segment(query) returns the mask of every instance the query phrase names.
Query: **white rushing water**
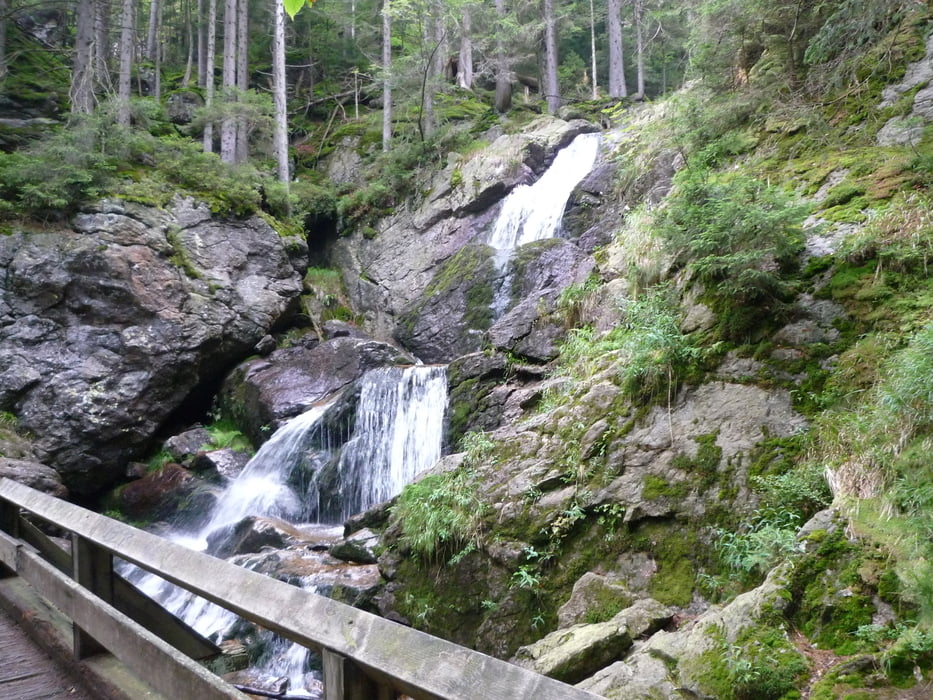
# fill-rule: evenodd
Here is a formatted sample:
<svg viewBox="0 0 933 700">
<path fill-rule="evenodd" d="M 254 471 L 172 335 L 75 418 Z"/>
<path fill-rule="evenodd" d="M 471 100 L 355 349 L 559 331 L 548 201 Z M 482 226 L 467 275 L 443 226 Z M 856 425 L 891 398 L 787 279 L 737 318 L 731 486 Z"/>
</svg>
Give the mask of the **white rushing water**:
<svg viewBox="0 0 933 700">
<path fill-rule="evenodd" d="M 264 444 L 239 475 L 222 491 L 209 517 L 197 533 L 179 532 L 170 538 L 192 549 L 206 550 L 209 536 L 230 528 L 247 516 L 266 516 L 287 520 L 296 524 L 319 518 L 320 506 L 316 480 L 325 464 L 338 458 L 339 506 L 336 510 L 341 522 L 347 517 L 393 497 L 420 472 L 433 466 L 441 455 L 443 422 L 447 399 L 446 366 L 412 366 L 375 369 L 361 377 L 352 435 L 331 435 L 325 420 L 337 402 L 319 404 L 286 423 Z M 138 569 L 126 572 L 134 584 L 204 636 L 218 641 L 227 638 L 240 621 L 237 615 Z M 315 697 L 304 685 L 309 663 L 308 649 L 274 638 L 260 672 L 290 678 L 290 697 Z M 313 580 L 306 587 L 314 589 Z"/>
<path fill-rule="evenodd" d="M 410 368 L 386 368 L 370 371 L 363 377 L 360 399 L 356 413 L 353 437 L 343 446 L 339 467 L 342 508 L 341 520 L 397 495 L 419 473 L 433 466 L 441 456 L 441 439 L 447 396 L 446 368 L 441 366 Z"/>
<path fill-rule="evenodd" d="M 559 151 L 550 167 L 537 181 L 530 185 L 519 185 L 506 197 L 492 233 L 487 241 L 490 246 L 502 251 L 510 251 L 524 244 L 553 237 L 557 234 L 566 204 L 574 188 L 592 169 L 595 162 L 601 137 L 599 133 L 578 135 L 568 146 Z"/>
</svg>

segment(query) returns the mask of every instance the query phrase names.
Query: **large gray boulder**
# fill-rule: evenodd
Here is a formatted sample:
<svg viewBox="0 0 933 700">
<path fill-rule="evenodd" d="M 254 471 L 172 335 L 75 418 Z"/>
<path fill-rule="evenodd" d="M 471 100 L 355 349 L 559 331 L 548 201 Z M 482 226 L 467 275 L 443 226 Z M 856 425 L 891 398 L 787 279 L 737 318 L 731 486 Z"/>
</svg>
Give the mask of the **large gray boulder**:
<svg viewBox="0 0 933 700">
<path fill-rule="evenodd" d="M 294 346 L 277 350 L 266 357 L 250 359 L 239 365 L 224 381 L 220 397 L 221 405 L 229 414 L 236 416 L 239 425 L 255 444 L 263 443 L 274 431 L 288 420 L 353 383 L 368 370 L 385 366 L 415 363 L 414 358 L 392 345 L 362 336 L 340 336 L 318 343 L 307 339 Z"/>
<path fill-rule="evenodd" d="M 36 435 L 34 447 L 38 460 L 57 469 L 71 491 L 81 494 L 97 493 L 122 477 L 127 463 L 147 448 L 159 427 L 193 392 L 214 382 L 291 311 L 301 288 L 301 266 L 307 255 L 303 240 L 286 241 L 260 217 L 234 221 L 216 221 L 207 208 L 180 198 L 166 210 L 107 201 L 74 219 L 73 228 L 23 232 L 0 237 L 0 264 L 6 271 L 0 283 L 0 409 L 17 414 L 19 427 Z"/>
</svg>

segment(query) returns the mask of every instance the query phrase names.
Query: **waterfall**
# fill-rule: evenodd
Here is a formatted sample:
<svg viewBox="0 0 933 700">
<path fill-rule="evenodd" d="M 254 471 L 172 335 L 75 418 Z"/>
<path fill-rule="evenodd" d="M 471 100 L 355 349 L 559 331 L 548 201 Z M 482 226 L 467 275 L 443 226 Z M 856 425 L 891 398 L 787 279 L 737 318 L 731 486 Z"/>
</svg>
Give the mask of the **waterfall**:
<svg viewBox="0 0 933 700">
<path fill-rule="evenodd" d="M 525 244 L 554 237 L 558 234 L 566 204 L 574 188 L 591 171 L 597 156 L 601 137 L 599 133 L 580 134 L 566 147 L 558 152 L 552 164 L 538 180 L 530 185 L 519 185 L 506 197 L 487 243 L 495 249 L 494 262 L 500 275 L 490 307 L 494 320 L 499 318 L 509 309 L 513 274 L 507 270 L 515 248 Z"/>
<path fill-rule="evenodd" d="M 342 507 L 341 520 L 394 496 L 419 473 L 433 466 L 441 456 L 441 440 L 447 388 L 446 369 L 442 366 L 421 366 L 408 368 L 390 367 L 370 371 L 363 377 L 360 399 L 357 407 L 353 437 L 343 446 L 339 463 L 340 489 Z"/>
<path fill-rule="evenodd" d="M 524 244 L 553 237 L 557 234 L 567 201 L 574 188 L 591 170 L 595 162 L 601 137 L 599 133 L 578 135 L 567 147 L 559 151 L 552 164 L 538 180 L 530 185 L 519 185 L 506 197 L 492 233 L 487 241 L 490 246 L 502 251 L 510 251 Z"/>
<path fill-rule="evenodd" d="M 268 516 L 298 523 L 322 516 L 318 481 L 327 466 L 336 463 L 339 486 L 339 521 L 397 495 L 418 473 L 433 466 L 440 457 L 447 388 L 446 366 L 418 366 L 372 369 L 358 381 L 360 389 L 351 435 L 336 434 L 327 418 L 337 409 L 338 401 L 316 405 L 282 426 L 257 452 L 237 478 L 221 493 L 206 522 L 196 533 L 176 532 L 170 538 L 198 551 L 206 549 L 209 535 L 227 530 L 247 516 Z M 237 615 L 134 567 L 127 567 L 124 574 L 140 589 L 206 637 L 218 640 L 226 638 L 240 621 Z M 310 660 L 306 649 L 275 638 L 259 670 L 267 674 L 289 677 L 292 690 L 290 697 L 315 696 L 302 687 Z M 260 558 L 246 557 L 243 564 L 249 569 L 259 564 Z M 307 580 L 306 587 L 314 589 L 314 580 Z"/>
</svg>

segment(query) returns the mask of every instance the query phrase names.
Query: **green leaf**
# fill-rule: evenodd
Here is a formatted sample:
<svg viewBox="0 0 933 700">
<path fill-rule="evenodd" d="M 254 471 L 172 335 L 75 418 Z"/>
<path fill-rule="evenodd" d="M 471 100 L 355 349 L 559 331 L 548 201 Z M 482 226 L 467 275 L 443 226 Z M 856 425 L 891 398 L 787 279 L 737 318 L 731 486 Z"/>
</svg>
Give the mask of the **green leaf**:
<svg viewBox="0 0 933 700">
<path fill-rule="evenodd" d="M 295 15 L 300 11 L 305 4 L 307 0 L 282 0 L 285 10 L 290 18 L 294 19 Z"/>
</svg>

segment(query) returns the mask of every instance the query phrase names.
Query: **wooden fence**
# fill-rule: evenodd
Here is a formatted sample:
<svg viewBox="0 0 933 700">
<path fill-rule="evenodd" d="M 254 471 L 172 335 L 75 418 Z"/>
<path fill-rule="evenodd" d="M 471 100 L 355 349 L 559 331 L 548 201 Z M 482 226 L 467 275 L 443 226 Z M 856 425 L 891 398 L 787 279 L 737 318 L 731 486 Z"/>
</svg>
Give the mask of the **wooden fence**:
<svg viewBox="0 0 933 700">
<path fill-rule="evenodd" d="M 156 691 L 172 698 L 246 698 L 195 660 L 212 654 L 216 649 L 145 598 L 113 572 L 113 557 L 124 559 L 290 640 L 319 652 L 322 656 L 326 700 L 390 700 L 404 694 L 419 700 L 594 700 L 595 695 L 513 665 L 173 543 L 6 479 L 0 479 L 0 563 L 22 578 L 75 622 L 75 654 L 80 658 L 103 646 Z M 72 554 L 49 542 L 33 522 L 36 518 L 70 532 Z"/>
</svg>

